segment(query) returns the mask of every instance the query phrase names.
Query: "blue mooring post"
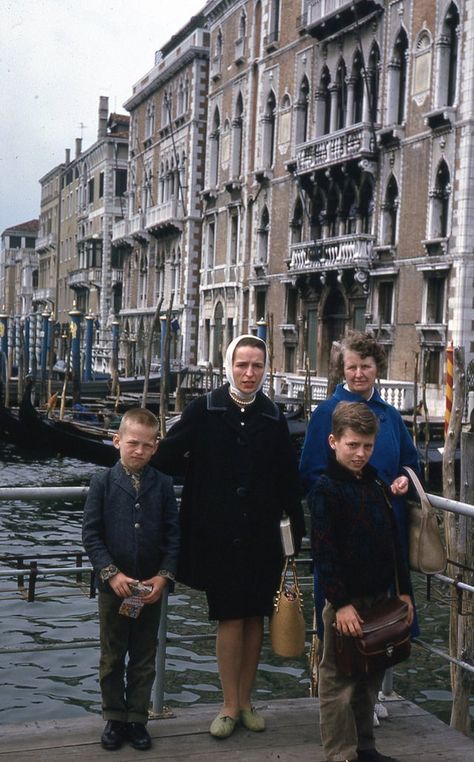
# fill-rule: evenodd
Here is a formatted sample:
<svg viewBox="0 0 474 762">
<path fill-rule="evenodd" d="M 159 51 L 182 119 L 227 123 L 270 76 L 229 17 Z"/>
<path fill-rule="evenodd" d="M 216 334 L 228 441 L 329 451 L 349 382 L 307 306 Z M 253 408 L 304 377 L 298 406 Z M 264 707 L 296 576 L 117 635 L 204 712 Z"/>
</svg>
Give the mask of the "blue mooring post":
<svg viewBox="0 0 474 762">
<path fill-rule="evenodd" d="M 160 315 L 160 357 L 161 371 L 161 375 L 163 375 L 164 362 L 165 356 L 165 343 L 166 339 L 167 319 L 166 315 Z"/>
<path fill-rule="evenodd" d="M 79 383 L 81 378 L 80 365 L 81 338 L 80 334 L 81 320 L 82 314 L 76 307 L 74 302 L 73 309 L 69 312 L 70 322 L 71 344 L 71 360 L 73 376 Z"/>
<path fill-rule="evenodd" d="M 85 316 L 86 325 L 85 326 L 84 369 L 84 381 L 92 381 L 92 350 L 93 338 L 94 316 L 90 313 Z"/>
<path fill-rule="evenodd" d="M 28 374 L 30 367 L 30 317 L 26 316 L 24 320 L 23 333 L 23 342 L 24 364 L 24 372 Z"/>
<path fill-rule="evenodd" d="M 42 328 L 41 333 L 42 337 L 41 346 L 41 379 L 42 385 L 45 383 L 46 379 L 47 362 L 48 354 L 49 330 L 49 320 L 50 314 L 48 310 L 49 309 L 45 309 L 41 316 L 42 318 Z"/>
<path fill-rule="evenodd" d="M 119 320 L 115 319 L 111 322 L 112 342 L 112 355 L 114 366 L 118 369 L 118 358 L 119 346 L 120 324 Z"/>
<path fill-rule="evenodd" d="M 0 363 L 1 377 L 5 383 L 8 383 L 7 373 L 8 361 L 8 316 L 4 311 L 0 315 Z"/>
<path fill-rule="evenodd" d="M 261 317 L 261 319 L 257 321 L 257 337 L 263 340 L 264 341 L 266 341 L 267 335 L 267 324 L 265 319 Z"/>
</svg>

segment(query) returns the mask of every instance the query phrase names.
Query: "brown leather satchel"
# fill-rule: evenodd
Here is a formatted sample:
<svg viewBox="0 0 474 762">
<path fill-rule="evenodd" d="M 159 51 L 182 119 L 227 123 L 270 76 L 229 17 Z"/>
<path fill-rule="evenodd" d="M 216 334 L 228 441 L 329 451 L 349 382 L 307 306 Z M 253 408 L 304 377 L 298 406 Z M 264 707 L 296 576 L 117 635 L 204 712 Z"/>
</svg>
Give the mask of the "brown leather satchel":
<svg viewBox="0 0 474 762">
<path fill-rule="evenodd" d="M 339 634 L 334 626 L 334 642 L 336 667 L 339 673 L 347 677 L 353 677 L 384 670 L 408 658 L 410 654 L 411 645 L 410 640 L 410 629 L 407 622 L 408 608 L 407 604 L 395 597 L 384 600 L 365 611 L 359 612 L 364 621 L 362 625 L 363 637 L 353 637 Z"/>
</svg>

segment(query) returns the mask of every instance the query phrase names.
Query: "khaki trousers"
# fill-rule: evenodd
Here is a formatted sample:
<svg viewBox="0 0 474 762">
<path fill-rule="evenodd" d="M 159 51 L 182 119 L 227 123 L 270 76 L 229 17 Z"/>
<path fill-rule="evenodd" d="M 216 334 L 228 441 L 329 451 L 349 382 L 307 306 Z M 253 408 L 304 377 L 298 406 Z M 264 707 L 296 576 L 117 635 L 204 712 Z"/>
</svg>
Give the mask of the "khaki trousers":
<svg viewBox="0 0 474 762">
<path fill-rule="evenodd" d="M 361 677 L 353 678 L 344 677 L 338 674 L 335 665 L 333 635 L 333 625 L 335 621 L 335 609 L 327 602 L 323 611 L 324 639 L 323 656 L 319 671 L 320 725 L 322 742 L 328 762 L 343 762 L 347 760 L 357 760 L 357 750 L 365 750 L 374 748 L 373 719 L 374 707 L 383 678 L 384 671 Z M 359 600 L 352 602 L 357 609 L 363 601 Z"/>
</svg>

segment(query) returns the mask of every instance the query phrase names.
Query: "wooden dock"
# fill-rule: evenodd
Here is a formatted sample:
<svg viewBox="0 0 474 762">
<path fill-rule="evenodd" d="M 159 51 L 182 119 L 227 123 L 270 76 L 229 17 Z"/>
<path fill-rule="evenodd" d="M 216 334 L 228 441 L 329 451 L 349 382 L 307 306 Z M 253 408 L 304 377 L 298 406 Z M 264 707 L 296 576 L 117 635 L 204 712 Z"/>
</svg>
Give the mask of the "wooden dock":
<svg viewBox="0 0 474 762">
<path fill-rule="evenodd" d="M 270 760 L 281 762 L 324 762 L 318 727 L 318 699 L 304 698 L 258 702 L 257 708 L 263 711 L 267 720 L 267 730 L 262 733 L 252 733 L 239 726 L 229 739 L 222 741 L 211 738 L 207 729 L 218 708 L 216 705 L 203 704 L 175 710 L 176 716 L 164 719 L 151 720 L 148 727 L 153 740 L 153 748 L 143 755 L 150 762 L 222 762 L 262 762 Z M 0 762 L 93 762 L 107 759 L 122 762 L 136 761 L 142 755 L 125 743 L 121 749 L 112 753 L 101 748 L 99 739 L 103 728 L 103 722 L 100 717 L 89 716 L 78 719 L 37 722 L 33 720 L 13 725 L 0 725 Z M 437 718 L 410 702 L 397 697 L 386 702 L 390 716 L 375 729 L 377 747 L 381 752 L 395 757 L 403 762 L 472 762 L 474 758 L 474 741 L 451 729 Z"/>
</svg>

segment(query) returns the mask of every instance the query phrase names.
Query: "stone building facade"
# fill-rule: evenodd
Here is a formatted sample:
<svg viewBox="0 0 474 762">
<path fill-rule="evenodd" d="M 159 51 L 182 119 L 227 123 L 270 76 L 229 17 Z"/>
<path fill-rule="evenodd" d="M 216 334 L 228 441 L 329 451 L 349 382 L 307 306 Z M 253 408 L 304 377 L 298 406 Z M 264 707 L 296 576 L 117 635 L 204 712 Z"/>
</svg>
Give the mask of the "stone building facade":
<svg viewBox="0 0 474 762">
<path fill-rule="evenodd" d="M 162 315 L 171 307 L 171 359 L 183 365 L 195 362 L 198 332 L 199 282 L 201 251 L 201 200 L 198 192 L 202 189 L 206 134 L 206 102 L 208 78 L 209 34 L 203 27 L 203 17 L 194 16 L 157 54 L 155 65 L 134 87 L 132 95 L 124 105 L 130 112 L 131 124 L 129 154 L 128 208 L 125 215 L 113 227 L 113 244 L 123 251 L 124 265 L 123 299 L 120 311 L 121 333 L 121 351 L 126 369 L 143 372 L 147 343 L 157 305 L 162 301 Z M 158 328 L 153 341 L 153 360 L 159 361 L 162 347 L 161 332 Z"/>
</svg>

